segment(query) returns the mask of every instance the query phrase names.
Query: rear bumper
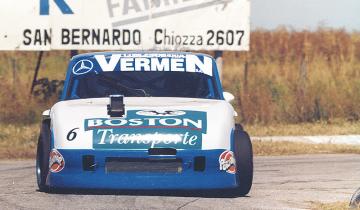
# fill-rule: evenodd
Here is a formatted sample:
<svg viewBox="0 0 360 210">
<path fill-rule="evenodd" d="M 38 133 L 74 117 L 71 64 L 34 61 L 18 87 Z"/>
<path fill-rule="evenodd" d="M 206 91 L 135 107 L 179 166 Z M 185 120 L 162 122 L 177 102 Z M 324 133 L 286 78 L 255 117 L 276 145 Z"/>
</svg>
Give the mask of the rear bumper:
<svg viewBox="0 0 360 210">
<path fill-rule="evenodd" d="M 58 150 L 65 159 L 65 165 L 64 169 L 57 173 L 49 173 L 47 180 L 47 185 L 56 188 L 102 189 L 219 189 L 234 188 L 238 186 L 235 174 L 231 174 L 220 170 L 219 163 L 219 156 L 225 150 L 178 150 L 176 156 L 149 156 L 147 150 Z M 145 158 L 150 158 L 154 159 L 167 157 L 181 159 L 182 161 L 182 170 L 178 172 L 106 172 L 106 158 L 110 157 Z M 83 156 L 93 154 L 96 166 L 93 171 L 85 171 L 83 168 Z M 205 157 L 205 167 L 203 171 L 195 170 L 194 157 Z"/>
</svg>

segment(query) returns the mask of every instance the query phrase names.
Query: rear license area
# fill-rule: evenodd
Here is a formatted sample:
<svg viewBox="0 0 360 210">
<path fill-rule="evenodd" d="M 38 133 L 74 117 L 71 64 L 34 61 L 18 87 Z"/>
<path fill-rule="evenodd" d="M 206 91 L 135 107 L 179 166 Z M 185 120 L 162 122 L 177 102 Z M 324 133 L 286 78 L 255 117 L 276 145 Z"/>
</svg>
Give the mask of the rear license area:
<svg viewBox="0 0 360 210">
<path fill-rule="evenodd" d="M 181 173 L 183 169 L 183 163 L 182 159 L 176 158 L 135 158 L 113 157 L 107 157 L 105 160 L 105 169 L 106 173 L 116 173 L 133 172 L 142 173 L 140 172 L 149 173 Z"/>
</svg>

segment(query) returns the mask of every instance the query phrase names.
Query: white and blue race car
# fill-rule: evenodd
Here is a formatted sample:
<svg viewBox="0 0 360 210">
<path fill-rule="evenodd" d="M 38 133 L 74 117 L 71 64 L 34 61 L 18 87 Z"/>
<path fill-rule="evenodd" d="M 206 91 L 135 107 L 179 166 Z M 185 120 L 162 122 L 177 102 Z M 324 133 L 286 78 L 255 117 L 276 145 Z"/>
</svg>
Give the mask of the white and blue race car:
<svg viewBox="0 0 360 210">
<path fill-rule="evenodd" d="M 107 52 L 84 54 L 73 57 L 69 66 L 61 98 L 50 110 L 44 111 L 41 131 L 37 149 L 36 173 L 38 186 L 41 191 L 60 188 L 95 189 L 233 189 L 240 195 L 245 195 L 250 191 L 253 175 L 253 156 L 250 138 L 240 125 L 235 124 L 234 117 L 236 113 L 229 102 L 234 98 L 231 94 L 223 92 L 215 61 L 209 55 L 171 52 Z"/>
</svg>

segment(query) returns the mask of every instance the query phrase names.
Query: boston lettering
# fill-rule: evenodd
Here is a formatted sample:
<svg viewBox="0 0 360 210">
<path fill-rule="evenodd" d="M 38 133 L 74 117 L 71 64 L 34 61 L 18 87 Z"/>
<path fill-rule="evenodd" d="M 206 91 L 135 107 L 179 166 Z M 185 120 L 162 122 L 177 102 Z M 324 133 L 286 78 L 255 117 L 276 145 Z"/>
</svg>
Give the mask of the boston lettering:
<svg viewBox="0 0 360 210">
<path fill-rule="evenodd" d="M 86 128 L 89 130 L 97 128 L 108 128 L 120 126 L 124 126 L 125 128 L 129 128 L 125 126 L 154 126 L 163 127 L 163 128 L 175 126 L 178 128 L 182 128 L 194 130 L 201 130 L 202 128 L 202 120 L 193 120 L 185 118 L 181 119 L 182 118 L 153 118 L 131 119 L 103 119 L 99 118 L 101 119 L 90 119 L 86 120 Z"/>
</svg>

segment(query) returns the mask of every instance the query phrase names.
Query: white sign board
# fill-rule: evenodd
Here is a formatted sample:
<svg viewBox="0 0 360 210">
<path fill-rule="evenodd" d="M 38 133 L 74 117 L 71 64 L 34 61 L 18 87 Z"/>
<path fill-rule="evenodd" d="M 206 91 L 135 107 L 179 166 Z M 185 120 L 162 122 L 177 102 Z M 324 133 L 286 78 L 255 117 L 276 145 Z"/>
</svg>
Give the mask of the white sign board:
<svg viewBox="0 0 360 210">
<path fill-rule="evenodd" d="M 250 23 L 250 0 L 14 0 L 1 0 L 0 7 L 0 50 L 128 50 L 219 50 L 240 51 L 249 49 Z"/>
</svg>

